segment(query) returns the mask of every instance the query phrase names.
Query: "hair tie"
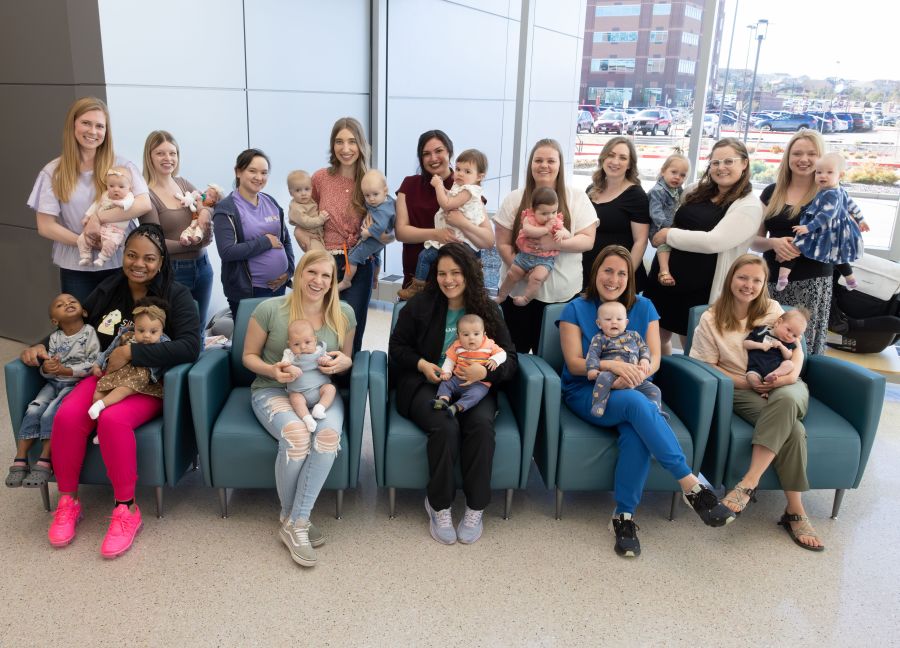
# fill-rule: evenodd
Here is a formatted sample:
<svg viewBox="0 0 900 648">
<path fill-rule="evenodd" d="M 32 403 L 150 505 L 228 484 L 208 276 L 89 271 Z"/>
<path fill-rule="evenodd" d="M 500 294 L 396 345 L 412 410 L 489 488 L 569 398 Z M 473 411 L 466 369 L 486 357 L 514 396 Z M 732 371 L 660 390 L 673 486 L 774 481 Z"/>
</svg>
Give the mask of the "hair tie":
<svg viewBox="0 0 900 648">
<path fill-rule="evenodd" d="M 145 314 L 152 319 L 159 321 L 163 324 L 165 324 L 166 318 L 166 311 L 155 305 L 150 305 L 146 306 L 140 306 L 133 309 L 131 318 L 136 319 L 138 315 Z"/>
</svg>

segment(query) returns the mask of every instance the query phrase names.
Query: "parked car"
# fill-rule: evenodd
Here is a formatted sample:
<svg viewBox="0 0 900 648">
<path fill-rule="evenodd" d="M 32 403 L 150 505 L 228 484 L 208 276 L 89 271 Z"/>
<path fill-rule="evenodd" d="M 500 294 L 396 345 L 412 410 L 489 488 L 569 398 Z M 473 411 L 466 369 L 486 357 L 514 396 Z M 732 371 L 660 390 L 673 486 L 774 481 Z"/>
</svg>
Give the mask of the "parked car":
<svg viewBox="0 0 900 648">
<path fill-rule="evenodd" d="M 718 115 L 710 114 L 703 114 L 702 131 L 702 136 L 705 137 L 715 138 L 718 134 Z M 690 136 L 692 131 L 692 127 L 687 127 L 686 136 Z M 693 119 L 692 116 L 687 120 L 692 123 Z"/>
<path fill-rule="evenodd" d="M 663 134 L 668 135 L 672 127 L 672 117 L 670 111 L 665 108 L 654 108 L 643 110 L 633 117 L 632 121 L 628 126 L 628 133 L 633 134 L 640 133 L 645 134 L 656 135 L 660 130 Z"/>
<path fill-rule="evenodd" d="M 626 131 L 627 117 L 625 113 L 620 111 L 606 111 L 598 116 L 594 121 L 593 128 L 593 133 L 609 133 L 613 132 L 620 135 Z"/>
<path fill-rule="evenodd" d="M 846 121 L 848 125 L 848 131 L 857 132 L 865 130 L 865 123 L 861 114 L 857 113 L 839 112 L 840 113 L 835 113 L 839 119 Z"/>
<path fill-rule="evenodd" d="M 897 119 L 898 115 L 894 114 L 890 114 L 884 116 L 881 121 L 881 125 L 886 126 L 897 126 Z"/>
<path fill-rule="evenodd" d="M 795 131 L 804 128 L 816 128 L 821 121 L 817 121 L 817 117 L 804 113 L 790 113 L 776 117 L 764 117 L 754 120 L 753 125 L 754 129 L 765 131 Z"/>
<path fill-rule="evenodd" d="M 594 121 L 590 112 L 585 110 L 581 110 L 577 112 L 576 133 L 588 132 L 588 133 L 592 131 Z"/>
<path fill-rule="evenodd" d="M 841 124 L 839 119 L 833 112 L 827 111 L 810 111 L 807 113 L 820 119 L 827 124 L 826 128 L 821 132 L 837 132 L 847 130 L 846 124 Z"/>
</svg>

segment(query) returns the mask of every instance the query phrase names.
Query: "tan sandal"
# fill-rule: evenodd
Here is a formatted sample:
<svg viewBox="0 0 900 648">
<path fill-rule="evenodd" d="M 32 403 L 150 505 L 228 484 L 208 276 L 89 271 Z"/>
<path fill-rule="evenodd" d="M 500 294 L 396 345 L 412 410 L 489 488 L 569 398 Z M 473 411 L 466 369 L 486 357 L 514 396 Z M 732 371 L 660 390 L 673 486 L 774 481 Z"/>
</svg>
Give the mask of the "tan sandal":
<svg viewBox="0 0 900 648">
<path fill-rule="evenodd" d="M 802 536 L 806 536 L 814 538 L 817 542 L 821 543 L 821 540 L 815 531 L 806 515 L 789 514 L 785 512 L 777 524 L 783 526 L 795 544 L 807 550 L 818 552 L 824 551 L 825 547 L 821 544 L 814 546 L 804 543 L 798 539 Z M 791 523 L 799 523 L 796 529 L 793 528 Z"/>
<path fill-rule="evenodd" d="M 668 272 L 660 271 L 657 276 L 659 284 L 663 286 L 670 287 L 676 285 L 675 278 Z"/>
<path fill-rule="evenodd" d="M 739 516 L 751 503 L 755 503 L 757 500 L 755 496 L 757 489 L 744 487 L 738 484 L 720 501 L 725 505 L 732 504 L 739 509 L 735 510 L 728 506 L 735 514 L 735 516 Z M 746 501 L 742 501 L 742 497 L 747 497 Z"/>
</svg>

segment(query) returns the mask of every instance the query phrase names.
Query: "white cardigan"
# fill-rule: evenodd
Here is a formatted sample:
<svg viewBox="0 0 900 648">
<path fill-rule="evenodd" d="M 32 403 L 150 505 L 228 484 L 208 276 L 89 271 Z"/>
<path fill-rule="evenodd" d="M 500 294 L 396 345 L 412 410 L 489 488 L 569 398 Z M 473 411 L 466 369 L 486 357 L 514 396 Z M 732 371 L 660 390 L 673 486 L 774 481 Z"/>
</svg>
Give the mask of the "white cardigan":
<svg viewBox="0 0 900 648">
<path fill-rule="evenodd" d="M 708 303 L 713 303 L 722 291 L 726 274 L 732 264 L 738 257 L 747 252 L 763 221 L 763 205 L 757 196 L 752 192 L 732 203 L 719 223 L 710 232 L 675 229 L 668 230 L 666 244 L 683 251 L 710 254 L 717 253 L 718 256 Z"/>
</svg>

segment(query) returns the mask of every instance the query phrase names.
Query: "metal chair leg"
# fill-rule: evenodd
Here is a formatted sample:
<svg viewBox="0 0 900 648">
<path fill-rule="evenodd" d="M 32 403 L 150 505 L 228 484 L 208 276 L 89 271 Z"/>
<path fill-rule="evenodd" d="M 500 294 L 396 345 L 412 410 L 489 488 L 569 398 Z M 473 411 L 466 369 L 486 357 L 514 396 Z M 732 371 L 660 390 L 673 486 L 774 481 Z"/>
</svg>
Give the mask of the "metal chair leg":
<svg viewBox="0 0 900 648">
<path fill-rule="evenodd" d="M 396 488 L 390 486 L 388 490 L 389 500 L 389 519 L 394 519 L 396 515 L 395 513 L 396 509 Z"/>
<path fill-rule="evenodd" d="M 507 489 L 506 492 L 504 512 L 504 519 L 507 520 L 509 519 L 513 496 L 514 490 L 512 489 Z"/>
<path fill-rule="evenodd" d="M 668 516 L 669 521 L 674 521 L 675 512 L 677 499 L 678 499 L 679 492 L 673 492 L 671 502 L 669 517 Z"/>
<path fill-rule="evenodd" d="M 40 490 L 43 504 L 45 511 L 50 512 L 51 510 L 50 506 L 49 489 L 49 485 L 45 482 L 40 486 Z"/>
<path fill-rule="evenodd" d="M 555 516 L 557 520 L 561 519 L 561 513 L 563 498 L 563 491 L 557 487 L 556 490 L 556 514 Z"/>
<path fill-rule="evenodd" d="M 228 517 L 228 493 L 226 488 L 218 488 L 221 514 L 222 518 L 225 519 Z"/>
<path fill-rule="evenodd" d="M 336 519 L 342 519 L 342 513 L 344 490 L 339 488 L 336 492 Z"/>
<path fill-rule="evenodd" d="M 832 519 L 837 519 L 839 510 L 841 506 L 843 497 L 846 489 L 836 489 L 833 503 L 832 516 L 831 514 Z"/>
<path fill-rule="evenodd" d="M 164 494 L 162 485 L 155 487 L 156 503 L 156 508 L 157 518 L 160 519 L 163 517 L 163 500 Z"/>
</svg>

